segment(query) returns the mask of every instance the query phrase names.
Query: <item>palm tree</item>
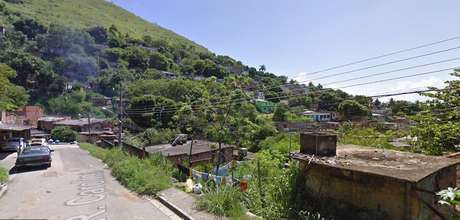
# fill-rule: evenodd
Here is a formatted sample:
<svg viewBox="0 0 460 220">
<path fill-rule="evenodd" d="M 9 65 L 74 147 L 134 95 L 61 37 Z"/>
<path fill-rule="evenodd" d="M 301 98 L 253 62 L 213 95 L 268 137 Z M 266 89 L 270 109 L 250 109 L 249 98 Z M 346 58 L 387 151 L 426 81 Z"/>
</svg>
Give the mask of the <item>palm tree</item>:
<svg viewBox="0 0 460 220">
<path fill-rule="evenodd" d="M 260 65 L 259 67 L 259 71 L 264 72 L 266 71 L 266 66 L 264 65 Z"/>
</svg>

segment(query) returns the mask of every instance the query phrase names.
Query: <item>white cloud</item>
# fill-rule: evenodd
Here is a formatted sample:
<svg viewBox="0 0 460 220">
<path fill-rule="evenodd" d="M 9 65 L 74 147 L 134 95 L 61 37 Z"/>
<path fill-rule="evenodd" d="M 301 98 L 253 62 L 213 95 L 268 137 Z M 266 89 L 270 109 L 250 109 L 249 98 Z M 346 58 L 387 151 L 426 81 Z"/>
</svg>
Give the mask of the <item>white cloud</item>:
<svg viewBox="0 0 460 220">
<path fill-rule="evenodd" d="M 413 91 L 428 89 L 426 88 L 431 87 L 441 88 L 445 87 L 445 80 L 442 79 L 437 77 L 432 76 L 428 78 L 419 80 L 416 79 L 412 80 L 407 80 L 396 82 L 394 85 L 394 90 L 390 90 L 385 92 L 386 93 L 393 93 Z M 419 94 L 406 94 L 408 95 L 404 95 L 392 97 L 387 97 L 380 99 L 383 101 L 387 101 L 391 98 L 398 99 L 396 100 L 400 100 L 417 101 L 415 100 L 423 101 L 428 99 L 427 97 L 418 95 Z"/>
</svg>

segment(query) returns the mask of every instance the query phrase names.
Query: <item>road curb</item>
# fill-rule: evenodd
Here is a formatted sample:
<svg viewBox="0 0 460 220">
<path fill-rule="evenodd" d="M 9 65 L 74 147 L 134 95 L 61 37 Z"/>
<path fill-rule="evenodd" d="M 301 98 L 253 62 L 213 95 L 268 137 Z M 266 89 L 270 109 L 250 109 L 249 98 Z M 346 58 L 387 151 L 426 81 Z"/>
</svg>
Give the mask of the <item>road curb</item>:
<svg viewBox="0 0 460 220">
<path fill-rule="evenodd" d="M 0 198 L 5 194 L 8 188 L 7 184 L 2 184 L 4 185 L 0 185 Z"/>
<path fill-rule="evenodd" d="M 157 200 L 172 211 L 177 215 L 182 218 L 188 220 L 195 220 L 194 218 L 184 211 L 172 203 L 170 202 L 164 197 L 160 195 L 158 197 L 157 195 Z"/>
</svg>

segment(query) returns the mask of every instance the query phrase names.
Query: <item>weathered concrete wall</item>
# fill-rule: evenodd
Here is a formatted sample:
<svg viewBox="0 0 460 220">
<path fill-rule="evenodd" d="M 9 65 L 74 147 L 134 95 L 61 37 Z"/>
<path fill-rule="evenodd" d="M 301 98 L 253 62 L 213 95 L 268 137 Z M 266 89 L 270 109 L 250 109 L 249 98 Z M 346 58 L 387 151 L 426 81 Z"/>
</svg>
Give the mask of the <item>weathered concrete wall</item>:
<svg viewBox="0 0 460 220">
<path fill-rule="evenodd" d="M 438 219 L 431 209 L 430 209 L 419 200 L 418 194 L 426 201 L 442 211 L 442 208 L 436 207 L 436 203 L 433 194 L 421 193 L 414 190 L 415 185 L 408 182 L 388 177 L 336 168 L 315 164 L 308 164 L 308 162 L 301 162 L 300 167 L 303 181 L 301 184 L 305 205 L 322 211 L 326 213 L 330 213 L 338 219 Z M 444 169 L 425 179 L 417 186 L 421 188 L 436 191 L 440 188 L 450 186 L 455 186 L 455 175 L 456 169 L 454 167 Z M 436 189 L 432 187 L 436 185 Z"/>
<path fill-rule="evenodd" d="M 216 150 L 200 153 L 196 153 L 191 156 L 192 165 L 197 165 L 197 164 L 213 162 L 217 160 L 216 155 L 217 157 L 217 150 L 218 152 L 217 148 Z M 176 164 L 184 164 L 189 159 L 189 155 L 187 154 L 180 154 L 182 155 L 167 156 L 167 158 L 171 161 Z M 222 150 L 224 157 L 224 162 L 230 162 L 233 158 L 233 148 L 224 148 Z"/>
</svg>

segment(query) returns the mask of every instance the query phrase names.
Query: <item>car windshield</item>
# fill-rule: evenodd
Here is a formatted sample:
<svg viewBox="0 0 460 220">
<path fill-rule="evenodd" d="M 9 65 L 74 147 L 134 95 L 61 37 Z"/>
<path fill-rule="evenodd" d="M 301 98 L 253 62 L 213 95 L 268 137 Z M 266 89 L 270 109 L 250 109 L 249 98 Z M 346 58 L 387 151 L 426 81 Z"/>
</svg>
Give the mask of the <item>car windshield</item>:
<svg viewBox="0 0 460 220">
<path fill-rule="evenodd" d="M 25 154 L 29 154 L 44 153 L 49 151 L 49 149 L 45 147 L 34 147 L 32 148 L 27 148 L 21 153 Z"/>
</svg>

